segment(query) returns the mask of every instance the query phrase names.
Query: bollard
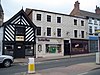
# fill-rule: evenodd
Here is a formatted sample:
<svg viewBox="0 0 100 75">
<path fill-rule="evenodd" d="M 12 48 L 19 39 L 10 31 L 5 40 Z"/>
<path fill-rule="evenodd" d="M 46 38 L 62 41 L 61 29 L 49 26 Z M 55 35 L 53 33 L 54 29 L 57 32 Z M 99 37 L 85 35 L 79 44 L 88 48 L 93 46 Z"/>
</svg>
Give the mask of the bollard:
<svg viewBox="0 0 100 75">
<path fill-rule="evenodd" d="M 97 52 L 96 55 L 96 64 L 98 64 L 99 66 L 100 62 L 100 52 Z"/>
<path fill-rule="evenodd" d="M 29 59 L 28 66 L 28 73 L 35 73 L 35 67 L 34 58 L 29 58 L 28 61 Z"/>
</svg>

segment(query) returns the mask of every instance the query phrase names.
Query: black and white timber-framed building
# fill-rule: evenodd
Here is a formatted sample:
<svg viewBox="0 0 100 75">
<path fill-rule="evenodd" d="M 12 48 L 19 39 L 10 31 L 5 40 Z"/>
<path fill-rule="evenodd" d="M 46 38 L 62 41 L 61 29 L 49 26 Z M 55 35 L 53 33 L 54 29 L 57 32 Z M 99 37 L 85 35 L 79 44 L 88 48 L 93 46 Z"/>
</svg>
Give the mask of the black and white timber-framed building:
<svg viewBox="0 0 100 75">
<path fill-rule="evenodd" d="M 2 44 L 3 42 L 3 48 L 2 46 L 3 50 L 3 54 L 11 55 L 15 58 L 24 58 L 26 56 L 35 56 L 35 49 L 34 51 L 35 47 L 34 49 L 36 42 L 35 38 L 36 40 L 35 33 L 36 27 L 32 21 L 30 20 L 22 8 L 19 12 L 10 19 L 4 23 L 3 22 L 2 28 L 3 26 L 3 39 Z"/>
</svg>

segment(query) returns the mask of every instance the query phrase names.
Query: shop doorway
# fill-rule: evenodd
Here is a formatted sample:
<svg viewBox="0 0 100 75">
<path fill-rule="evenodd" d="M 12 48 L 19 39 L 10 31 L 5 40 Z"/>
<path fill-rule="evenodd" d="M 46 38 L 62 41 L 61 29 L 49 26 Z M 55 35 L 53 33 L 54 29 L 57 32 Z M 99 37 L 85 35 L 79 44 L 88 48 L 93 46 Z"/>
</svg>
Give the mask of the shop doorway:
<svg viewBox="0 0 100 75">
<path fill-rule="evenodd" d="M 64 40 L 64 56 L 69 55 L 70 55 L 70 45 L 69 40 Z"/>
<path fill-rule="evenodd" d="M 24 46 L 22 42 L 20 42 L 16 43 L 16 44 L 15 48 L 16 47 L 14 51 L 14 58 L 25 58 L 25 51 Z"/>
</svg>

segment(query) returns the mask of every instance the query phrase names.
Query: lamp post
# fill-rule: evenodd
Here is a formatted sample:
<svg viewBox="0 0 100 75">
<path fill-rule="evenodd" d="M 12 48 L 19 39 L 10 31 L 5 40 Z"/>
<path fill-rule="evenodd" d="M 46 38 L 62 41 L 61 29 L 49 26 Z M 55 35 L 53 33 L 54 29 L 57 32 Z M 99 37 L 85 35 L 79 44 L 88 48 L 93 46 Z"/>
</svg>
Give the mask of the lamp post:
<svg viewBox="0 0 100 75">
<path fill-rule="evenodd" d="M 96 64 L 100 65 L 100 33 L 98 33 L 98 52 L 96 52 Z"/>
</svg>

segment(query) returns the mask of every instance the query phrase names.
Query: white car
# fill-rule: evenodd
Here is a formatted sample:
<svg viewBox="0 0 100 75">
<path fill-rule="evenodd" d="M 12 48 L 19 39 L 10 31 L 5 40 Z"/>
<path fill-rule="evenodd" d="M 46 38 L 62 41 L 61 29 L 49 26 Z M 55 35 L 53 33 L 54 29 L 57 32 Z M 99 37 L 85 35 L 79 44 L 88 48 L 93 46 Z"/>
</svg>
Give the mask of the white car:
<svg viewBox="0 0 100 75">
<path fill-rule="evenodd" d="M 0 64 L 4 66 L 4 67 L 8 67 L 12 65 L 10 64 L 12 64 L 14 59 L 13 58 L 12 56 L 6 55 L 0 55 Z"/>
</svg>

